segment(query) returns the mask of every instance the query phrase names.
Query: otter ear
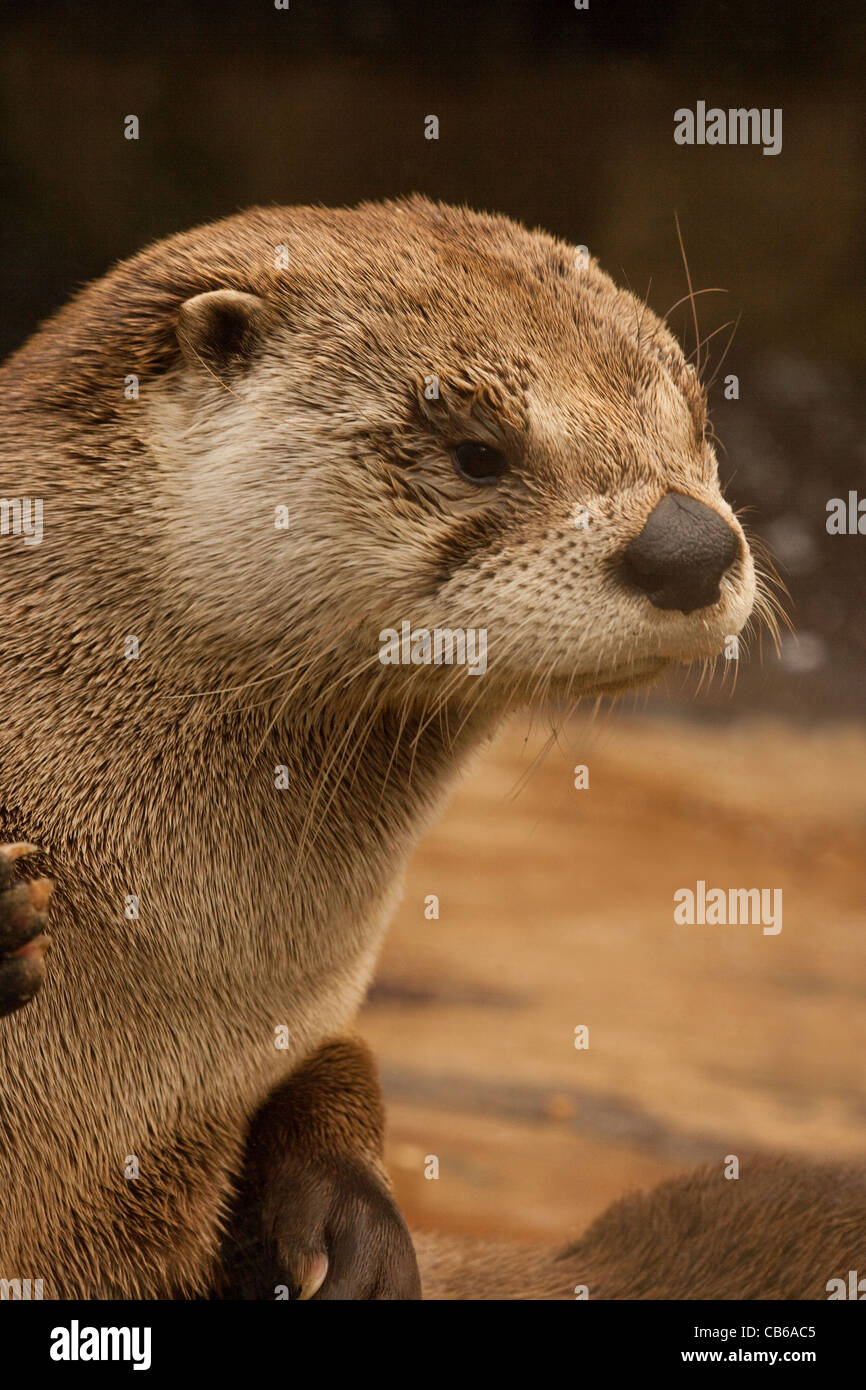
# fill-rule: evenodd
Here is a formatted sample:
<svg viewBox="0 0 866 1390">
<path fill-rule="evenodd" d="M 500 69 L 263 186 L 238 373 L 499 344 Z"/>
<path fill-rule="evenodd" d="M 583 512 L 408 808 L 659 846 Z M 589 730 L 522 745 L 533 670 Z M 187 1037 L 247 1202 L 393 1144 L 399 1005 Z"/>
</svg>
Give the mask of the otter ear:
<svg viewBox="0 0 866 1390">
<path fill-rule="evenodd" d="M 190 365 L 200 366 L 202 361 L 212 368 L 243 366 L 263 338 L 271 316 L 267 302 L 257 296 L 228 289 L 221 289 L 193 296 L 180 306 L 177 325 L 177 339 L 184 357 Z"/>
</svg>

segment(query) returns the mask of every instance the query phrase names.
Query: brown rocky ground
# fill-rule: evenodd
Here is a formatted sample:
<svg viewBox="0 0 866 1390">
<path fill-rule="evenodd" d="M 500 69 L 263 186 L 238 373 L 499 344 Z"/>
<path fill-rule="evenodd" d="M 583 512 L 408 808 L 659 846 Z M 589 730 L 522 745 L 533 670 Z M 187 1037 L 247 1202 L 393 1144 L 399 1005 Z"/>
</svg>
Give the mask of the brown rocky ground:
<svg viewBox="0 0 866 1390">
<path fill-rule="evenodd" d="M 470 771 L 445 818 L 419 847 L 361 1027 L 381 1058 L 389 1105 L 389 1161 L 408 1220 L 416 1226 L 510 1238 L 554 1237 L 578 1230 L 614 1197 L 704 1160 L 760 1148 L 831 1157 L 862 1155 L 866 1146 L 866 967 L 863 865 L 866 858 L 866 731 L 852 724 L 807 730 L 777 721 L 722 725 L 616 714 L 599 722 L 572 722 L 541 763 L 530 770 L 545 737 L 513 724 Z M 782 888 L 785 915 L 780 935 L 763 935 L 760 925 L 676 926 L 672 893 L 700 879 L 710 886 Z M 571 772 L 578 762 L 589 765 L 590 790 L 574 791 Z M 424 899 L 439 894 L 440 919 L 425 920 Z M 439 1181 L 424 1179 L 425 1156 L 439 1157 Z M 574 1049 L 574 1028 L 589 1026 L 589 1050 Z"/>
</svg>

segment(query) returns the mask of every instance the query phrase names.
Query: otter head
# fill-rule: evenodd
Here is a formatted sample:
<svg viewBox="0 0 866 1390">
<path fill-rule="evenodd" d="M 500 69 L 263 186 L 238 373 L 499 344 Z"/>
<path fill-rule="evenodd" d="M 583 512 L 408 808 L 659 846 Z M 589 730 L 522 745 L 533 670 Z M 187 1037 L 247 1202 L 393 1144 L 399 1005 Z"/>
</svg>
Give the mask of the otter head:
<svg viewBox="0 0 866 1390">
<path fill-rule="evenodd" d="M 620 690 L 650 680 L 669 664 L 715 657 L 748 620 L 755 594 L 754 566 L 742 529 L 720 490 L 702 387 L 661 320 L 568 245 L 500 218 L 413 200 L 346 211 L 261 210 L 206 230 L 225 283 L 181 302 L 176 319 L 180 357 L 154 396 L 153 437 L 184 464 L 168 512 L 176 540 L 167 563 L 195 620 L 225 647 L 320 672 L 335 691 L 373 680 L 386 699 L 488 696 L 499 703 Z"/>
</svg>

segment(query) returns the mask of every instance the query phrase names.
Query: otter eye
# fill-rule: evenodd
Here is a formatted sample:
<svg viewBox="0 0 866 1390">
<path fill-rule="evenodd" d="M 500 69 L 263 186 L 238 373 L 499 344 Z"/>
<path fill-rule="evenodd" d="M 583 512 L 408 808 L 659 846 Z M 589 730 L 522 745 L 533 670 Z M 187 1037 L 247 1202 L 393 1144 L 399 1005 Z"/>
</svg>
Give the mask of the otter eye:
<svg viewBox="0 0 866 1390">
<path fill-rule="evenodd" d="M 508 465 L 504 455 L 498 450 L 477 442 L 465 442 L 456 446 L 452 454 L 456 470 L 464 479 L 479 485 L 492 485 L 507 471 Z"/>
</svg>

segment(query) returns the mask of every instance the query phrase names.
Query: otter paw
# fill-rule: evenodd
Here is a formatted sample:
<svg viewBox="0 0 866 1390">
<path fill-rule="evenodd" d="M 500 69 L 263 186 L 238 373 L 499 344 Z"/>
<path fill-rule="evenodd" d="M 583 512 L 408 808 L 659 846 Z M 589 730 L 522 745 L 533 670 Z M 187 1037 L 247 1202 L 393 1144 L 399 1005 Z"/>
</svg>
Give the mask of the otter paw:
<svg viewBox="0 0 866 1390">
<path fill-rule="evenodd" d="M 420 1277 L 411 1238 L 394 1199 L 376 1172 L 359 1161 L 331 1159 L 326 1163 L 288 1159 L 278 1182 L 271 1188 L 261 1215 L 261 1233 L 253 1259 L 249 1243 L 235 1270 L 230 1270 L 231 1297 L 250 1299 L 285 1297 L 296 1300 L 415 1300 L 421 1297 Z"/>
<path fill-rule="evenodd" d="M 45 974 L 44 954 L 51 943 L 46 931 L 48 918 L 47 906 L 54 886 L 52 879 L 44 878 L 14 882 L 14 863 L 22 856 L 38 852 L 37 846 L 24 842 L 0 845 L 0 1016 L 14 1012 L 28 1002 L 40 990 Z"/>
<path fill-rule="evenodd" d="M 420 1279 L 413 1245 L 399 1208 L 376 1173 L 358 1163 L 332 1161 L 325 1167 L 314 1167 L 297 1177 L 285 1204 L 273 1220 L 272 1234 L 291 1297 L 301 1300 L 400 1300 L 421 1298 Z"/>
</svg>

